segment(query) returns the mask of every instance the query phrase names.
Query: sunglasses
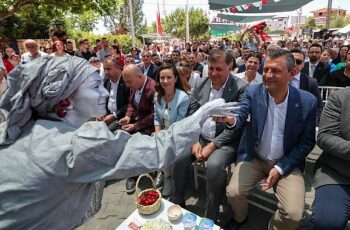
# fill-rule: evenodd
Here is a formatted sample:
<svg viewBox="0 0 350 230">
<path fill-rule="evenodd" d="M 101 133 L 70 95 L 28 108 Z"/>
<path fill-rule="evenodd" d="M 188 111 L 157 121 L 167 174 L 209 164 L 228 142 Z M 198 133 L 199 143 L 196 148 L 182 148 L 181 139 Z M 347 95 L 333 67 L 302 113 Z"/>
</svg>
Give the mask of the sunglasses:
<svg viewBox="0 0 350 230">
<path fill-rule="evenodd" d="M 25 46 L 30 49 L 32 48 L 35 48 L 37 46 L 35 45 L 27 45 L 29 46 Z"/>
<path fill-rule="evenodd" d="M 301 65 L 303 62 L 303 60 L 296 59 L 295 61 L 297 65 Z"/>
</svg>

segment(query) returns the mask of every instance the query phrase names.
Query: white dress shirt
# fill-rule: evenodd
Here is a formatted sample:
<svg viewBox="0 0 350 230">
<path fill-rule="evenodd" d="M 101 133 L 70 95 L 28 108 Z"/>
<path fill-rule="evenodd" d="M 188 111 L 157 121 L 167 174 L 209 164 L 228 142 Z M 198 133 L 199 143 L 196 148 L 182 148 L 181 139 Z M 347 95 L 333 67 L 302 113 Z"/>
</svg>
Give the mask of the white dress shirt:
<svg viewBox="0 0 350 230">
<path fill-rule="evenodd" d="M 247 81 L 246 76 L 246 72 L 240 72 L 242 73 L 237 73 L 234 75 L 241 79 L 247 83 L 252 85 L 254 84 L 258 84 L 263 83 L 262 75 L 257 72 L 256 73 L 255 78 L 250 82 Z"/>
<path fill-rule="evenodd" d="M 314 76 L 314 71 L 315 71 L 318 64 L 318 62 L 314 64 L 313 65 L 310 61 L 309 64 L 309 76 L 312 77 Z"/>
<path fill-rule="evenodd" d="M 263 132 L 260 143 L 258 147 L 257 152 L 260 158 L 267 160 L 276 161 L 281 158 L 284 154 L 283 144 L 284 142 L 284 131 L 288 102 L 289 90 L 284 101 L 278 104 L 275 103 L 274 98 L 269 95 L 269 101 L 268 110 Z M 278 170 L 281 175 L 283 175 L 281 168 L 276 165 L 274 167 Z"/>
<path fill-rule="evenodd" d="M 290 81 L 291 85 L 298 89 L 300 88 L 300 71 L 298 74 L 294 76 L 294 78 Z"/>
<path fill-rule="evenodd" d="M 144 70 L 143 74 L 146 76 L 148 76 L 148 72 L 151 65 L 151 64 L 146 68 L 145 64 L 144 66 Z"/>
<path fill-rule="evenodd" d="M 145 75 L 145 78 L 142 88 L 135 91 L 134 101 L 137 107 L 139 106 L 140 101 L 143 90 L 147 81 L 147 77 Z"/>
<path fill-rule="evenodd" d="M 117 98 L 118 86 L 119 82 L 121 75 L 116 83 L 110 81 L 111 86 L 109 94 L 108 106 L 108 110 L 112 112 L 116 118 L 116 114 L 115 112 L 117 109 Z"/>
<path fill-rule="evenodd" d="M 201 133 L 202 138 L 203 138 L 209 141 L 213 141 L 215 137 L 216 131 L 216 122 L 214 121 L 209 117 L 203 124 L 202 126 Z M 227 82 L 228 76 L 226 80 L 226 81 L 222 87 L 218 90 L 213 89 L 212 85 L 211 88 L 209 97 L 209 100 L 207 101 L 211 101 L 215 99 L 221 98 L 226 84 Z"/>
</svg>

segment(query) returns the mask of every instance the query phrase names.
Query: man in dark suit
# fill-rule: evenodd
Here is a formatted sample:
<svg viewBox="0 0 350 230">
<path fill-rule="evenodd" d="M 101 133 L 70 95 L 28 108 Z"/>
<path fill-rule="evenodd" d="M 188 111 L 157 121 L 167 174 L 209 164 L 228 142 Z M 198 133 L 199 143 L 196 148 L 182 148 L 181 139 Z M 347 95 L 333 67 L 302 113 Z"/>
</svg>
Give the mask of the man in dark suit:
<svg viewBox="0 0 350 230">
<path fill-rule="evenodd" d="M 297 89 L 289 84 L 296 72 L 294 56 L 287 50 L 280 49 L 270 53 L 266 58 L 263 76 L 263 84 L 250 85 L 246 88 L 244 97 L 240 103 L 240 108 L 236 115 L 217 119 L 226 121 L 233 128 L 239 128 L 245 125 L 246 127 L 237 152 L 237 163 L 230 182 L 227 188 L 227 195 L 233 211 L 233 218 L 224 229 L 236 229 L 246 220 L 248 213 L 248 204 L 247 197 L 250 191 L 257 183 L 263 179 L 261 186 L 263 191 L 273 187 L 278 201 L 278 209 L 270 220 L 269 229 L 297 229 L 303 217 L 304 209 L 305 186 L 302 172 L 305 158 L 311 151 L 315 144 L 315 129 L 317 105 L 316 98 L 308 92 Z"/>
<path fill-rule="evenodd" d="M 330 72 L 330 67 L 329 65 L 322 62 L 320 62 L 320 58 L 322 51 L 322 46 L 319 44 L 313 44 L 309 47 L 308 54 L 310 61 L 305 63 L 304 67 L 301 72 L 307 75 L 316 79 L 319 86 L 326 86 Z"/>
<path fill-rule="evenodd" d="M 333 92 L 330 96 L 326 104 L 320 120 L 317 144 L 323 151 L 321 155 L 318 159 L 315 166 L 316 170 L 314 185 L 315 189 L 315 198 L 313 208 L 313 212 L 308 225 L 308 230 L 345 229 L 349 219 L 350 213 L 349 208 L 350 204 L 350 118 L 349 114 L 350 108 L 350 89 L 344 89 Z"/>
<path fill-rule="evenodd" d="M 201 135 L 199 141 L 190 149 L 174 162 L 172 170 L 172 193 L 171 202 L 185 206 L 185 189 L 190 165 L 196 160 L 201 161 L 207 161 L 207 170 L 206 174 L 207 180 L 207 199 L 205 209 L 205 216 L 215 221 L 217 218 L 217 214 L 220 204 L 225 193 L 226 179 L 226 167 L 235 160 L 236 151 L 239 141 L 240 135 L 239 131 L 225 129 L 224 124 L 213 122 L 210 117 L 203 125 Z M 221 49 L 213 49 L 209 55 L 208 62 L 209 78 L 198 79 L 193 89 L 192 94 L 190 99 L 189 114 L 193 114 L 200 107 L 207 102 L 219 98 L 224 98 L 226 102 L 238 101 L 242 95 L 246 84 L 243 80 L 237 78 L 231 75 L 230 71 L 233 59 L 231 54 Z"/>
<path fill-rule="evenodd" d="M 138 132 L 149 135 L 154 132 L 154 105 L 155 81 L 149 77 L 145 76 L 137 65 L 133 64 L 130 64 L 125 67 L 122 74 L 124 81 L 126 85 L 132 92 L 129 101 L 126 114 L 124 118 L 120 119 L 118 124 L 122 127 L 123 130 L 127 132 L 132 134 Z M 135 190 L 136 181 L 137 177 L 133 177 L 127 179 L 126 185 L 127 193 L 133 193 Z"/>
<path fill-rule="evenodd" d="M 103 67 L 106 78 L 104 82 L 104 86 L 109 92 L 109 96 L 106 105 L 107 115 L 101 118 L 97 119 L 105 121 L 109 128 L 112 132 L 119 128 L 118 120 L 125 117 L 126 112 L 128 104 L 128 99 L 130 92 L 128 88 L 127 88 L 121 75 L 122 71 L 122 68 L 119 63 L 119 59 L 113 59 L 107 58 L 104 62 Z"/>
<path fill-rule="evenodd" d="M 304 62 L 305 56 L 304 52 L 300 49 L 292 49 L 290 52 L 292 53 L 295 59 L 296 63 L 296 70 L 297 70 L 296 74 L 293 78 L 290 83 L 295 87 L 309 92 L 315 96 L 317 100 L 317 115 L 316 120 L 318 124 L 323 107 L 323 102 L 320 94 L 320 90 L 318 88 L 317 80 L 301 72 L 301 71 L 304 67 Z"/>
<path fill-rule="evenodd" d="M 141 55 L 142 63 L 140 66 L 140 68 L 142 72 L 144 75 L 149 77 L 155 80 L 157 69 L 158 71 L 158 67 L 154 64 L 153 65 L 152 60 L 151 53 L 148 51 L 143 51 Z"/>
</svg>

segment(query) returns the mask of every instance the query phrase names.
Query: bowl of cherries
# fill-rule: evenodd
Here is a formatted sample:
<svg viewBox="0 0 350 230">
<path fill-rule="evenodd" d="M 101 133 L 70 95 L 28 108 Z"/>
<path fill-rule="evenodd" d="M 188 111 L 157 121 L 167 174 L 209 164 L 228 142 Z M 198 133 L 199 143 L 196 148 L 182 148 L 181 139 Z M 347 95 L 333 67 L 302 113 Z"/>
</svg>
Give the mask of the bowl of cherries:
<svg viewBox="0 0 350 230">
<path fill-rule="evenodd" d="M 149 215 L 154 213 L 158 211 L 161 205 L 161 194 L 155 187 L 152 177 L 147 174 L 142 174 L 144 175 L 139 176 L 138 180 L 136 184 L 136 188 L 138 189 L 138 183 L 140 178 L 144 176 L 148 177 L 152 180 L 153 188 L 147 189 L 142 191 L 138 191 L 136 192 L 137 196 L 136 201 L 136 205 L 138 209 L 140 214 Z"/>
</svg>

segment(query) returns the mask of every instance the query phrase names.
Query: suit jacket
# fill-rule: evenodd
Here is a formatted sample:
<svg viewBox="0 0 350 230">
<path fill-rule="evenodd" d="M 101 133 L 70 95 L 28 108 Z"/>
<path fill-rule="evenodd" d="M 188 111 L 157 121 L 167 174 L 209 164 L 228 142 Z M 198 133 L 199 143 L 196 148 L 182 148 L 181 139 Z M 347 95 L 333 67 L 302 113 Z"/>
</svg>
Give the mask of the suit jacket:
<svg viewBox="0 0 350 230">
<path fill-rule="evenodd" d="M 151 135 L 154 131 L 154 101 L 155 85 L 156 81 L 148 77 L 141 96 L 140 101 L 138 107 L 134 102 L 135 95 L 135 91 L 130 95 L 129 102 L 126 114 L 127 117 L 128 115 L 131 119 L 131 123 L 135 125 L 135 132 L 142 132 Z"/>
<path fill-rule="evenodd" d="M 155 64 L 151 63 L 151 64 L 148 71 L 146 75 L 154 80 L 155 80 L 157 69 L 158 71 L 158 67 Z M 143 64 L 140 67 L 141 71 L 144 72 L 145 68 Z"/>
<path fill-rule="evenodd" d="M 172 124 L 177 121 L 181 120 L 186 117 L 186 116 L 190 102 L 188 94 L 182 90 L 178 89 L 176 89 L 175 95 L 173 99 L 170 103 L 168 103 L 168 117 L 169 124 Z M 166 103 L 163 96 L 160 101 L 159 103 L 157 97 L 156 97 L 154 103 L 155 111 L 154 126 L 158 125 L 162 127 L 163 129 L 164 125 L 162 117 L 165 109 Z"/>
<path fill-rule="evenodd" d="M 305 62 L 304 68 L 300 71 L 303 73 L 307 75 L 316 79 L 319 86 L 326 86 L 327 84 L 328 78 L 330 74 L 330 66 L 327 64 L 323 63 L 319 61 L 314 72 L 313 76 L 310 76 L 309 73 L 309 62 Z"/>
<path fill-rule="evenodd" d="M 285 124 L 283 144 L 284 155 L 275 163 L 282 169 L 285 175 L 298 166 L 303 172 L 305 157 L 313 150 L 315 143 L 315 130 L 317 105 L 316 98 L 308 92 L 297 89 L 290 85 L 289 90 L 288 103 Z M 238 151 L 237 161 L 251 161 L 255 155 L 261 140 L 268 112 L 269 98 L 268 92 L 263 84 L 247 85 L 243 99 L 240 104 L 240 110 L 236 113 L 238 114 L 235 127 L 239 128 L 246 125 L 244 133 L 242 137 Z M 251 118 L 247 121 L 249 114 Z"/>
<path fill-rule="evenodd" d="M 108 106 L 108 99 L 107 97 L 106 109 L 108 114 L 111 114 L 115 112 L 115 114 L 118 120 L 124 117 L 125 117 L 126 112 L 129 101 L 128 99 L 130 95 L 130 91 L 126 86 L 122 77 L 121 75 L 120 77 L 116 96 L 117 98 L 117 106 L 116 111 L 109 111 Z M 111 85 L 110 81 L 107 77 L 104 82 L 104 86 L 110 93 Z"/>
<path fill-rule="evenodd" d="M 208 78 L 199 78 L 196 82 L 194 87 L 192 91 L 192 95 L 190 97 L 189 115 L 193 114 L 199 107 L 208 102 L 210 94 L 211 86 L 211 80 Z M 227 80 L 223 93 L 222 98 L 227 102 L 239 101 L 243 97 L 244 89 L 247 84 L 242 80 L 230 74 Z M 222 123 L 216 123 L 216 131 L 215 138 L 212 142 L 219 148 L 226 145 L 234 145 L 238 144 L 239 139 L 240 135 L 240 130 L 233 130 L 225 129 L 225 125 Z"/>
<path fill-rule="evenodd" d="M 323 151 L 321 155 L 318 159 L 315 167 L 317 170 L 315 177 L 315 187 L 321 186 L 327 184 L 350 184 L 350 170 L 349 172 L 350 164 L 350 115 L 349 117 L 350 109 L 350 89 L 343 89 L 333 92 L 329 97 L 322 114 L 320 120 L 317 144 Z"/>
<path fill-rule="evenodd" d="M 320 94 L 320 90 L 318 88 L 317 80 L 313 78 L 312 78 L 307 75 L 303 73 L 300 73 L 300 89 L 304 90 L 309 92 L 315 96 L 317 100 L 317 109 L 316 122 L 318 123 L 319 120 L 322 112 L 323 106 L 323 102 Z"/>
</svg>

